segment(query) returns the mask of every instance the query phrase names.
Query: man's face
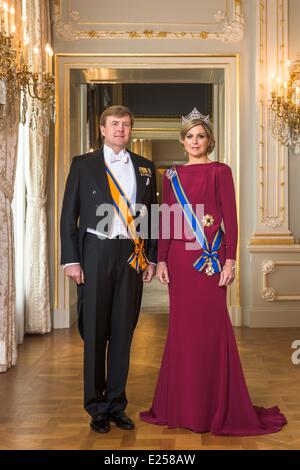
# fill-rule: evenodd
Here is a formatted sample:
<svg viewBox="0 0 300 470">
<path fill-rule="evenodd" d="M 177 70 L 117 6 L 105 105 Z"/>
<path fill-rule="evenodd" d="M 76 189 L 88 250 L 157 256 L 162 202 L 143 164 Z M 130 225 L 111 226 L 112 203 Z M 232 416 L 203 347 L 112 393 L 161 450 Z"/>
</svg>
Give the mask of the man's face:
<svg viewBox="0 0 300 470">
<path fill-rule="evenodd" d="M 131 134 L 131 120 L 129 115 L 127 115 L 122 117 L 110 116 L 107 117 L 105 126 L 100 126 L 101 133 L 105 138 L 105 144 L 111 147 L 116 149 L 120 149 L 125 148 L 130 138 Z"/>
</svg>

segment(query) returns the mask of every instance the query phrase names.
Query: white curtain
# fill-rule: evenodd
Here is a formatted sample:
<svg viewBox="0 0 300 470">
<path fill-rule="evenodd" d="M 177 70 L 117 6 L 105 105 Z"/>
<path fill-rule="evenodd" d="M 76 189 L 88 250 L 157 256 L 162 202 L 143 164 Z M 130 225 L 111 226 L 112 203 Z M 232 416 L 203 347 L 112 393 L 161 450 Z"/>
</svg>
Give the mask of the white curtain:
<svg viewBox="0 0 300 470">
<path fill-rule="evenodd" d="M 24 263 L 25 253 L 25 218 L 26 204 L 25 181 L 25 161 L 27 161 L 29 156 L 29 133 L 28 122 L 23 126 L 21 123 L 19 127 L 18 152 L 14 192 L 14 197 L 12 205 L 14 221 L 15 259 L 15 283 L 16 281 L 15 292 L 16 322 L 17 343 L 19 344 L 23 343 L 25 322 L 25 267 Z"/>
<path fill-rule="evenodd" d="M 13 221 L 11 204 L 13 199 L 14 191 L 15 170 L 16 166 L 18 142 L 19 118 L 20 97 L 18 91 L 14 89 L 14 93 L 7 97 L 7 104 L 4 109 L 1 104 L 1 113 L 6 112 L 5 116 L 0 123 L 0 372 L 5 372 L 11 367 L 16 364 L 17 358 L 16 323 L 15 306 L 14 239 Z M 16 35 L 21 30 L 20 26 L 21 22 L 21 0 L 15 0 Z"/>
<path fill-rule="evenodd" d="M 44 135 L 48 117 L 44 112 L 43 103 L 37 100 L 33 101 L 29 99 L 29 114 L 33 106 L 36 118 L 36 130 L 29 130 L 29 158 L 26 163 L 25 170 L 27 197 L 26 227 L 25 240 L 25 296 L 26 300 L 25 321 L 25 331 L 31 333 L 48 333 L 51 329 L 48 259 L 47 240 L 47 230 L 46 207 L 47 190 L 46 186 L 49 144 L 49 137 Z M 40 71 L 45 68 L 45 46 L 50 40 L 50 25 L 49 2 L 45 0 L 26 0 L 27 16 L 29 28 L 30 51 L 37 45 L 40 52 Z"/>
</svg>

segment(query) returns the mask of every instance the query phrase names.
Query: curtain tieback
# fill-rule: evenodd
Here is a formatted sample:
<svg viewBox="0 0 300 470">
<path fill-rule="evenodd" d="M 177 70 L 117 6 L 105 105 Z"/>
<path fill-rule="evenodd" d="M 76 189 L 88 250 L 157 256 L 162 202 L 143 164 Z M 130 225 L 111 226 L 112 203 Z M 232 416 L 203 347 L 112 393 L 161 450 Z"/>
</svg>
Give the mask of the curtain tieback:
<svg viewBox="0 0 300 470">
<path fill-rule="evenodd" d="M 45 206 L 47 199 L 47 195 L 45 196 L 34 196 L 27 194 L 27 204 L 35 207 L 42 208 Z"/>
</svg>

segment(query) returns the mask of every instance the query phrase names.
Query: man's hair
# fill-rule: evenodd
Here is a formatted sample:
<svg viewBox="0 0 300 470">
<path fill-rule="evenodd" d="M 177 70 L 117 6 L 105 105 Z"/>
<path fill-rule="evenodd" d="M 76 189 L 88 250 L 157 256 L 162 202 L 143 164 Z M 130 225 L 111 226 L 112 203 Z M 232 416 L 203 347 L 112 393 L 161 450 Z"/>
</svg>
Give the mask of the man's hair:
<svg viewBox="0 0 300 470">
<path fill-rule="evenodd" d="M 108 116 L 120 117 L 129 116 L 131 121 L 131 127 L 133 127 L 134 121 L 134 117 L 131 111 L 127 107 L 119 105 L 115 105 L 107 108 L 102 114 L 100 118 L 100 126 L 104 126 L 106 125 L 106 121 Z"/>
</svg>

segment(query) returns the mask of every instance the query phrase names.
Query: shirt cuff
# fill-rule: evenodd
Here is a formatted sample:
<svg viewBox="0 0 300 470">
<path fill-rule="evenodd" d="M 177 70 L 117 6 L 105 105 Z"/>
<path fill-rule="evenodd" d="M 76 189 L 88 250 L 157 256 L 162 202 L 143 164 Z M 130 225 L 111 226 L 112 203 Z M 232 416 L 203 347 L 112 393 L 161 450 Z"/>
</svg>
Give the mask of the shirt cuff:
<svg viewBox="0 0 300 470">
<path fill-rule="evenodd" d="M 74 265 L 80 265 L 80 263 L 78 262 L 73 262 L 71 263 L 67 263 L 63 265 L 62 266 L 63 270 L 64 269 L 69 266 Z"/>
</svg>

